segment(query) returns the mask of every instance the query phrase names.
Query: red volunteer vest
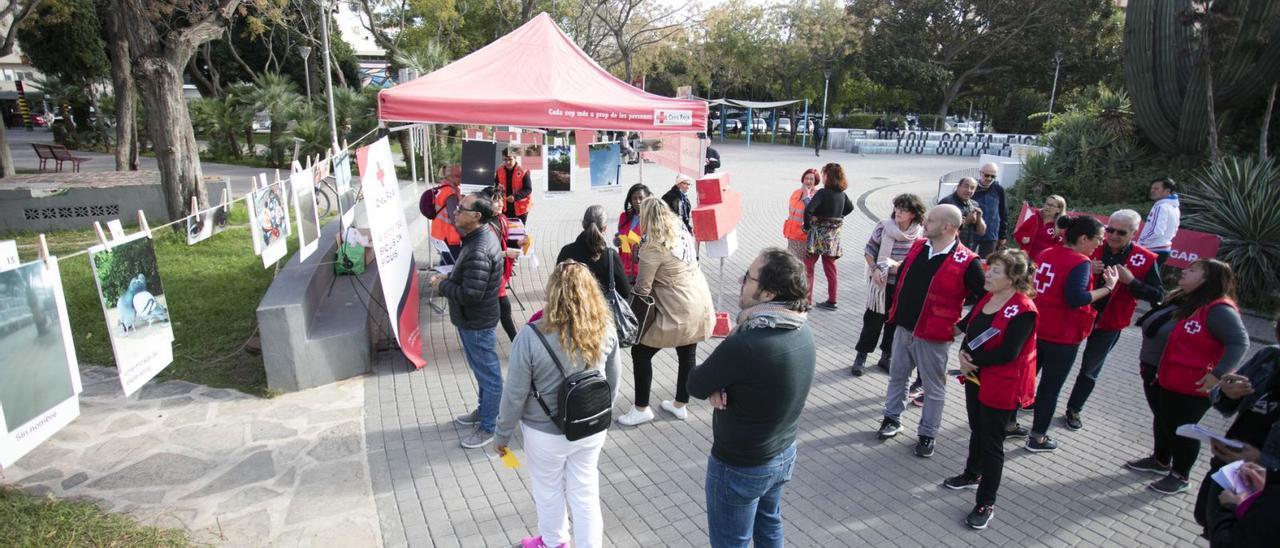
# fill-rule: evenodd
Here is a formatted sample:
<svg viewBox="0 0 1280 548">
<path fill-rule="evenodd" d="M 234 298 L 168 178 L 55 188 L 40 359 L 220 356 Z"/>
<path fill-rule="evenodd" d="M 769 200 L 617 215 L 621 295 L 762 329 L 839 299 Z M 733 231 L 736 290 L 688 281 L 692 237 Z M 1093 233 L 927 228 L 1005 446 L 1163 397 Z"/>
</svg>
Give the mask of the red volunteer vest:
<svg viewBox="0 0 1280 548">
<path fill-rule="evenodd" d="M 1054 235 L 1054 224 L 1044 222 L 1041 218 L 1039 209 L 1031 208 L 1033 215 L 1016 228 L 1014 235 L 1019 245 L 1027 253 L 1029 258 L 1035 260 L 1042 251 L 1062 242 L 1062 238 Z"/>
<path fill-rule="evenodd" d="M 931 281 L 913 332 L 916 337 L 932 342 L 950 342 L 954 340 L 955 326 L 962 317 L 964 300 L 968 291 L 964 283 L 964 275 L 970 264 L 977 258 L 976 254 L 958 241 L 935 273 Z M 894 302 L 889 314 L 889 322 L 894 323 L 899 301 L 898 294 L 902 290 L 908 271 L 918 256 L 923 255 L 927 239 L 922 238 L 915 241 L 900 267 Z"/>
<path fill-rule="evenodd" d="M 1039 340 L 1061 344 L 1078 344 L 1087 338 L 1093 327 L 1096 311 L 1092 306 L 1070 307 L 1066 304 L 1065 295 L 1066 282 L 1070 272 L 1081 264 L 1090 262 L 1089 258 L 1066 247 L 1053 247 L 1041 253 L 1034 277 L 1034 286 L 1037 293 L 1035 301 L 1041 314 L 1037 323 L 1037 336 Z M 1092 291 L 1093 279 L 1091 275 L 1085 290 Z"/>
<path fill-rule="evenodd" d="M 516 164 L 513 174 L 514 184 L 510 186 L 506 178 L 506 170 L 505 166 L 498 166 L 496 177 L 498 185 L 502 188 L 504 196 L 512 196 L 517 192 L 524 190 L 524 178 L 527 171 L 521 165 Z M 515 212 L 517 216 L 526 215 L 529 209 L 531 204 L 532 193 L 523 199 L 515 200 Z"/>
<path fill-rule="evenodd" d="M 1181 394 L 1207 398 L 1210 394 L 1200 392 L 1196 384 L 1217 365 L 1225 351 L 1225 346 L 1213 336 L 1207 326 L 1207 315 L 1214 306 L 1225 305 L 1237 310 L 1236 304 L 1228 298 L 1220 298 L 1198 309 L 1189 317 L 1176 323 L 1172 329 L 1158 367 L 1158 384 L 1167 390 Z"/>
<path fill-rule="evenodd" d="M 508 283 L 512 275 L 515 259 L 504 256 L 508 246 L 509 224 L 505 216 L 499 214 L 496 218 L 496 223 L 490 224 L 490 228 L 498 239 L 500 243 L 500 250 L 505 253 L 503 254 L 504 267 L 498 294 L 500 298 L 506 296 Z"/>
<path fill-rule="evenodd" d="M 449 197 L 457 194 L 457 188 L 446 184 L 436 195 L 435 204 L 437 215 L 431 222 L 431 234 L 432 238 L 443 241 L 450 245 L 460 245 L 461 238 L 454 225 L 452 220 L 446 212 L 446 204 Z"/>
<path fill-rule="evenodd" d="M 1119 331 L 1129 326 L 1137 306 L 1137 300 L 1129 290 L 1127 284 L 1117 283 L 1113 292 L 1110 296 L 1104 309 L 1097 318 L 1096 329 L 1103 331 Z M 1122 264 L 1128 268 L 1136 280 L 1142 280 L 1156 264 L 1156 254 L 1136 244 L 1132 244 L 1130 252 Z M 1093 258 L 1100 260 L 1106 245 L 1102 244 L 1096 249 Z M 1100 281 L 1100 275 L 1094 279 Z"/>
<path fill-rule="evenodd" d="M 1014 360 L 1007 363 L 981 367 L 979 371 L 979 401 L 986 406 L 1003 410 L 1026 409 L 1034 403 L 1036 375 L 1036 337 L 1033 331 Z M 1032 298 L 1020 293 L 1015 293 L 1000 311 L 993 316 L 991 327 L 998 329 L 1000 333 L 985 343 L 982 348 L 989 350 L 997 349 L 1002 342 L 1010 322 L 1015 318 L 1024 314 L 1039 315 Z M 989 292 L 976 305 L 978 311 L 992 298 Z"/>
<path fill-rule="evenodd" d="M 807 236 L 803 229 L 805 204 L 803 200 L 804 189 L 798 189 L 790 196 L 788 219 L 784 222 L 783 231 L 784 237 L 789 240 L 806 240 Z"/>
</svg>

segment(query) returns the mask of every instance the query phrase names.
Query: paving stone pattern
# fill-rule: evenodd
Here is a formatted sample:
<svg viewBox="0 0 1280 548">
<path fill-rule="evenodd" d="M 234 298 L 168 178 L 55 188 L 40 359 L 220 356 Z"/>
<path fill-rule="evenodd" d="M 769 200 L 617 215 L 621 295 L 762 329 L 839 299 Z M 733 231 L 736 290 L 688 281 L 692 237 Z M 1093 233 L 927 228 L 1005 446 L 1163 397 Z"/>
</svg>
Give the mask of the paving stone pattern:
<svg viewBox="0 0 1280 548">
<path fill-rule="evenodd" d="M 927 156 L 862 156 L 831 152 L 817 160 L 804 150 L 786 147 L 727 145 L 719 148 L 734 186 L 745 194 L 740 251 L 725 263 L 723 279 L 716 259 L 701 265 L 712 285 L 723 292 L 718 309 L 737 314 L 737 279 L 763 246 L 784 246 L 781 231 L 787 200 L 803 170 L 832 160 L 842 163 L 851 180 L 850 194 L 863 208 L 848 218 L 844 232 L 846 257 L 838 261 L 841 285 L 839 311 L 815 310 L 809 317 L 819 341 L 818 370 L 800 425 L 797 469 L 783 501 L 789 546 L 966 546 L 970 545 L 1087 546 L 1201 545 L 1191 516 L 1194 494 L 1162 497 L 1145 488 L 1156 477 L 1127 471 L 1122 463 L 1150 452 L 1150 416 L 1137 381 L 1138 333 L 1126 330 L 1112 355 L 1084 414 L 1085 430 L 1072 433 L 1056 423 L 1052 432 L 1062 446 L 1055 454 L 1032 454 L 1010 441 L 1000 499 L 991 529 L 971 532 L 960 523 L 973 504 L 973 491 L 945 491 L 940 482 L 963 469 L 968 437 L 962 389 L 951 385 L 935 458 L 925 460 L 911 456 L 918 411 L 911 407 L 903 416 L 906 434 L 884 443 L 875 439 L 888 376 L 874 371 L 857 380 L 848 375 L 864 304 L 862 247 L 873 225 L 870 216 L 888 216 L 895 194 L 914 191 L 931 203 L 940 173 L 976 165 L 976 160 Z M 429 366 L 416 373 L 393 354 L 383 353 L 365 386 L 366 430 L 372 486 L 385 543 L 390 546 L 510 546 L 536 530 L 536 516 L 525 471 L 507 469 L 485 452 L 458 447 L 464 431 L 450 420 L 476 405 L 476 386 L 448 318 L 423 308 L 423 339 Z M 599 465 L 606 541 L 615 546 L 705 546 L 707 542 L 703 483 L 711 436 L 711 409 L 695 399 L 686 423 L 656 409 L 657 402 L 675 396 L 675 352 L 667 350 L 656 357 L 652 397 L 659 419 L 636 428 L 612 427 Z M 623 200 L 622 189 L 535 199 L 530 221 L 540 268 L 519 267 L 512 285 L 527 307 L 514 310 L 518 324 L 542 306 L 542 287 L 559 247 L 577 236 L 582 211 L 591 203 L 603 204 L 614 220 Z M 656 193 L 666 192 L 675 176 L 655 165 L 645 165 L 645 179 Z M 615 416 L 628 411 L 634 395 L 629 354 Z M 1227 423 L 1212 411 L 1203 423 L 1219 430 Z M 1207 467 L 1207 449 L 1192 474 L 1198 483 Z M 718 342 L 699 344 L 699 359 L 705 358 Z M 638 181 L 634 166 L 625 166 L 624 181 Z M 819 268 L 816 294 L 824 295 L 826 284 Z M 500 335 L 500 356 L 506 357 L 510 346 Z"/>
<path fill-rule="evenodd" d="M 114 369 L 84 365 L 82 372 L 81 417 L 5 472 L 3 479 L 33 494 L 93 500 L 104 510 L 125 513 L 144 524 L 183 529 L 197 543 L 239 546 L 375 546 L 381 543 L 377 514 L 372 500 L 364 442 L 362 378 L 266 400 L 229 390 L 215 389 L 181 381 L 151 382 L 132 398 L 124 398 Z"/>
</svg>

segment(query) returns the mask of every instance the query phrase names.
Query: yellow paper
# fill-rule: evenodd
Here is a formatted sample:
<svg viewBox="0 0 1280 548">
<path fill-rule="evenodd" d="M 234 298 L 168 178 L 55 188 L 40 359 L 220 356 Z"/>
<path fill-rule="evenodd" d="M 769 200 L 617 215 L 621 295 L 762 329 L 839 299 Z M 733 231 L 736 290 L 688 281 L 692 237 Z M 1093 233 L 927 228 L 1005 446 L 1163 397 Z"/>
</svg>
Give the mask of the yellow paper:
<svg viewBox="0 0 1280 548">
<path fill-rule="evenodd" d="M 501 457 L 501 460 L 504 465 L 509 468 L 514 469 L 518 468 L 520 466 L 520 462 L 515 455 L 514 452 L 508 449 L 504 453 Z"/>
<path fill-rule="evenodd" d="M 973 373 L 969 373 L 964 376 L 968 381 L 980 386 L 980 382 L 977 376 Z"/>
</svg>

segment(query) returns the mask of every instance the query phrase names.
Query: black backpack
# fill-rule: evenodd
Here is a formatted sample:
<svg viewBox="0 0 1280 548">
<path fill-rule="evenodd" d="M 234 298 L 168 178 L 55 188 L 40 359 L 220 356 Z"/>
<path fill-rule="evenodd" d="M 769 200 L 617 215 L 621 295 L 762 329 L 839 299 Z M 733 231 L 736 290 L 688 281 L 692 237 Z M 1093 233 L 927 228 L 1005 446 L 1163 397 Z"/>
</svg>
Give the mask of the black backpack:
<svg viewBox="0 0 1280 548">
<path fill-rule="evenodd" d="M 610 426 L 611 418 L 613 393 L 604 375 L 597 369 L 588 369 L 568 375 L 557 355 L 552 349 L 542 332 L 534 325 L 528 325 L 538 337 L 560 371 L 565 378 L 559 389 L 557 414 L 552 414 L 532 379 L 531 384 L 533 394 L 546 414 L 565 436 L 568 441 L 575 441 L 602 432 Z"/>
</svg>

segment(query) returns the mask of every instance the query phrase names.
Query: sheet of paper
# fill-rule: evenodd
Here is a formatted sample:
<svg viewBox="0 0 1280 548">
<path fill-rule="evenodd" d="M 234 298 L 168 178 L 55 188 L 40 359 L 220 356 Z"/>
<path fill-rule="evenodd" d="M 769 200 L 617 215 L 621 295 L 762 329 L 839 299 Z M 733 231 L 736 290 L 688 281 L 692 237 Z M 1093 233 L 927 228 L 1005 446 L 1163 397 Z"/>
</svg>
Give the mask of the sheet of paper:
<svg viewBox="0 0 1280 548">
<path fill-rule="evenodd" d="M 1228 439 L 1202 427 L 1198 424 L 1185 424 L 1180 426 L 1176 430 L 1176 434 L 1185 437 L 1200 440 L 1204 442 L 1209 442 L 1215 440 L 1233 449 L 1239 449 L 1245 446 L 1239 441 Z"/>
<path fill-rule="evenodd" d="M 1245 461 L 1236 461 L 1226 465 L 1221 468 L 1211 476 L 1217 483 L 1225 489 L 1237 494 L 1242 494 L 1246 492 L 1247 488 L 1239 476 L 1239 471 Z"/>
</svg>

